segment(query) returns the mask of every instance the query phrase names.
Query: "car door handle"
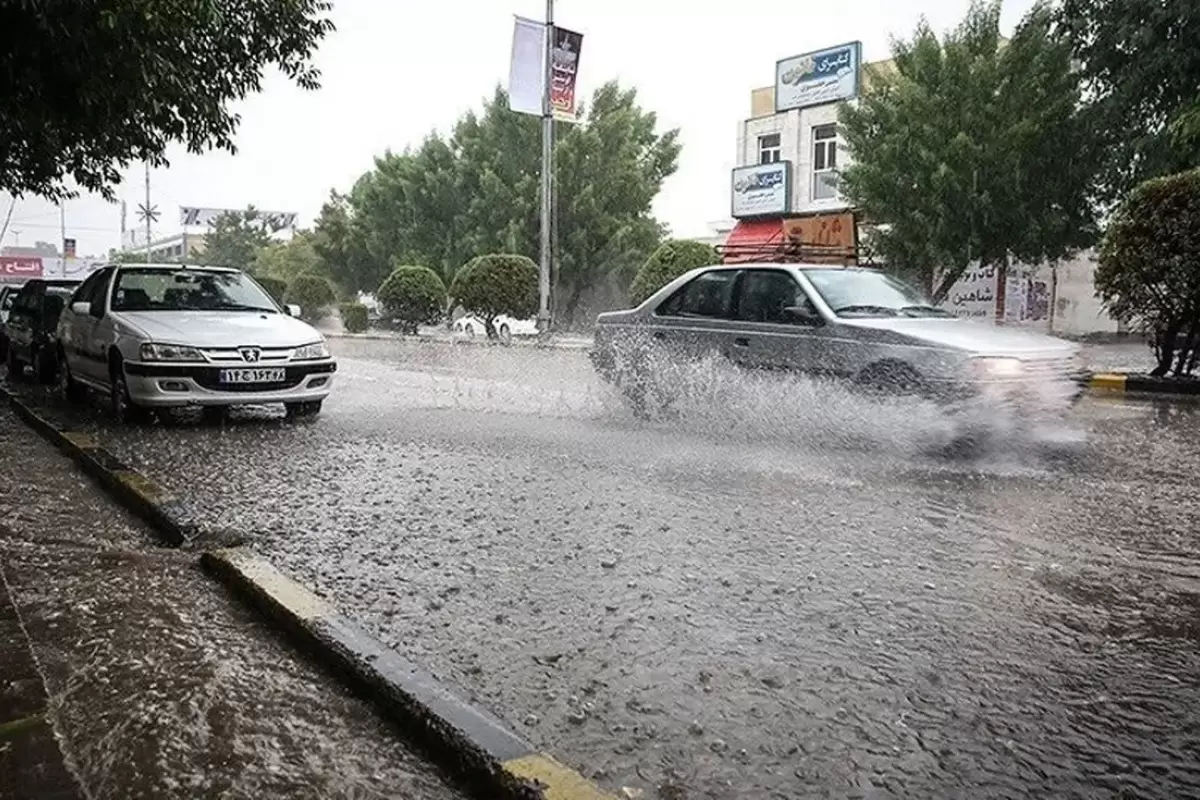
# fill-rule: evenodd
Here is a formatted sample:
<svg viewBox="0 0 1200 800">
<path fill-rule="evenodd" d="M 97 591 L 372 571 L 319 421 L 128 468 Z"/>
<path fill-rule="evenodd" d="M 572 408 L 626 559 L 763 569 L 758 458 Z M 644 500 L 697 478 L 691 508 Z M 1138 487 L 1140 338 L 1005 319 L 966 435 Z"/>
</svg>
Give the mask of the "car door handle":
<svg viewBox="0 0 1200 800">
<path fill-rule="evenodd" d="M 749 347 L 750 343 L 749 338 L 743 337 L 738 337 L 734 339 L 734 345 L 738 347 Z"/>
</svg>

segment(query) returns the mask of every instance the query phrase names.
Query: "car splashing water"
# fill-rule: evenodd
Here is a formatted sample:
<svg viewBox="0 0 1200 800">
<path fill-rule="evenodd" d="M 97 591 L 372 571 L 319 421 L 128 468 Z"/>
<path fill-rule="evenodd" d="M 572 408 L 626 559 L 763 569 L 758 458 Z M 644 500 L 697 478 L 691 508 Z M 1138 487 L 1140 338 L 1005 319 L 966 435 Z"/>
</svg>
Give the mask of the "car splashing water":
<svg viewBox="0 0 1200 800">
<path fill-rule="evenodd" d="M 966 415 L 957 415 L 933 402 L 915 397 L 872 397 L 839 380 L 814 378 L 793 373 L 742 369 L 718 354 L 684 362 L 650 350 L 640 355 L 638 366 L 654 376 L 646 391 L 646 415 L 650 425 L 663 430 L 679 430 L 719 439 L 797 446 L 805 449 L 870 451 L 895 458 L 953 455 L 984 468 L 1019 467 L 1049 452 L 1069 452 L 1083 445 L 1086 436 L 1060 419 L 1030 420 L 998 401 L 982 401 Z M 965 450 L 952 448 L 967 425 L 986 434 Z M 627 407 L 632 404 L 616 390 L 606 405 Z"/>
</svg>

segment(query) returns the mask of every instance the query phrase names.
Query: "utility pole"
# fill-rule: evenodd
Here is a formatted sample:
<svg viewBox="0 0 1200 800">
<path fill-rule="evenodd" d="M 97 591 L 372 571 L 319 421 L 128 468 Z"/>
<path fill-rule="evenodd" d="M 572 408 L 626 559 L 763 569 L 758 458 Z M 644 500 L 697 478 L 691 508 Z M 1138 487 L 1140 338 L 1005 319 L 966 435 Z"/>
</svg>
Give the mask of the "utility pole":
<svg viewBox="0 0 1200 800">
<path fill-rule="evenodd" d="M 540 223 L 540 251 L 538 328 L 541 335 L 548 335 L 551 323 L 550 302 L 552 247 L 551 239 L 553 176 L 553 137 L 554 127 L 551 88 L 553 74 L 552 63 L 554 35 L 554 0 L 546 0 L 542 112 L 541 216 Z"/>
</svg>

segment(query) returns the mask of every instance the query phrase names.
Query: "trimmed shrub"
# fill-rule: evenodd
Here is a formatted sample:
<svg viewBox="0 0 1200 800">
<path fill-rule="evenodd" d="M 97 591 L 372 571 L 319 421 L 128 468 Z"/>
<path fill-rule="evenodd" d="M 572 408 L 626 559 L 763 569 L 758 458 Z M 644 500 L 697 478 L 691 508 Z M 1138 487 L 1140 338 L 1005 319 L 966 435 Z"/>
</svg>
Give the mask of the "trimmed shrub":
<svg viewBox="0 0 1200 800">
<path fill-rule="evenodd" d="M 420 324 L 436 324 L 443 317 L 446 307 L 446 288 L 441 278 L 431 269 L 421 266 L 402 265 L 396 267 L 380 286 L 376 296 L 385 317 L 398 324 L 404 333 L 415 334 Z"/>
<path fill-rule="evenodd" d="M 331 283 L 323 276 L 308 274 L 297 275 L 289 284 L 285 296 L 286 303 L 300 306 L 301 318 L 311 322 L 322 318 L 335 301 L 335 294 Z"/>
<path fill-rule="evenodd" d="M 687 240 L 668 240 L 660 245 L 650 256 L 638 272 L 629 288 L 630 299 L 633 304 L 639 305 L 660 289 L 681 275 L 696 268 L 720 263 L 720 258 L 715 248 L 699 242 Z"/>
<path fill-rule="evenodd" d="M 496 318 L 502 315 L 524 320 L 537 314 L 539 304 L 538 285 L 538 269 L 532 260 L 524 256 L 508 254 L 489 254 L 476 257 L 460 268 L 451 285 L 450 296 L 468 313 L 483 320 L 489 339 L 496 339 L 498 335 L 494 323 Z"/>
<path fill-rule="evenodd" d="M 355 302 L 345 302 L 340 305 L 339 309 L 344 328 L 349 333 L 360 333 L 366 331 L 368 327 L 368 310 L 365 305 Z"/>
</svg>

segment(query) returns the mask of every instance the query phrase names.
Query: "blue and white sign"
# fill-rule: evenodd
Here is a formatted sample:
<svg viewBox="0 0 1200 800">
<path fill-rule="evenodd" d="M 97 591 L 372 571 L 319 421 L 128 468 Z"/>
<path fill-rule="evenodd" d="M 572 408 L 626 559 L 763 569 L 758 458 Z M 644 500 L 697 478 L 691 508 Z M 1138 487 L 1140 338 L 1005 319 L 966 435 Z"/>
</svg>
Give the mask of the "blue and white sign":
<svg viewBox="0 0 1200 800">
<path fill-rule="evenodd" d="M 861 42 L 853 42 L 840 46 L 780 60 L 776 64 L 775 98 L 776 111 L 780 112 L 847 100 L 858 96 L 861 62 Z"/>
<path fill-rule="evenodd" d="M 791 161 L 768 163 L 735 168 L 732 173 L 731 216 L 736 219 L 761 216 L 783 215 L 790 212 L 790 183 Z"/>
</svg>

